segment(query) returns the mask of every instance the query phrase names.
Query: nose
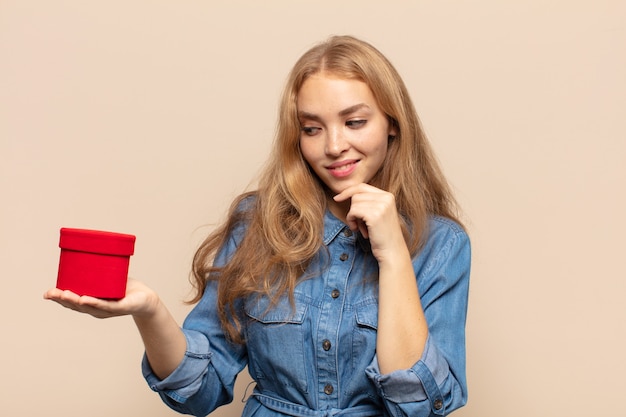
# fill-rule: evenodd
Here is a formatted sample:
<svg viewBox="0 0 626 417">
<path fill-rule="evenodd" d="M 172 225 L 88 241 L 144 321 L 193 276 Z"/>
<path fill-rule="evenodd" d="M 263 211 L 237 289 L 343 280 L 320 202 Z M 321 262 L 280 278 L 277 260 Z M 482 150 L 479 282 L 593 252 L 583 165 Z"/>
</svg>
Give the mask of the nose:
<svg viewBox="0 0 626 417">
<path fill-rule="evenodd" d="M 349 148 L 349 143 L 340 128 L 332 128 L 327 131 L 328 132 L 325 144 L 325 154 L 332 156 L 339 156 Z"/>
</svg>

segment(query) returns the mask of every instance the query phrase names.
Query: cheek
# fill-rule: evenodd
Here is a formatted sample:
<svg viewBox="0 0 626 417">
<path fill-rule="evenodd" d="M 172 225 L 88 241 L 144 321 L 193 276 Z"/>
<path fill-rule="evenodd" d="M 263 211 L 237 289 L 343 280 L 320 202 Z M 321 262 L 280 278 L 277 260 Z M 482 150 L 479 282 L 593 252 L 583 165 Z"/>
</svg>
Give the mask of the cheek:
<svg viewBox="0 0 626 417">
<path fill-rule="evenodd" d="M 310 165 L 314 162 L 316 153 L 314 145 L 309 141 L 304 140 L 300 140 L 300 151 L 305 161 Z"/>
<path fill-rule="evenodd" d="M 378 155 L 379 155 L 378 160 L 378 169 L 380 169 L 383 165 L 386 159 L 387 151 L 387 146 L 385 146 L 381 148 Z"/>
<path fill-rule="evenodd" d="M 380 167 L 384 161 L 386 157 L 388 150 L 388 142 L 386 138 L 385 139 L 375 144 L 369 149 L 370 155 L 372 155 Z"/>
</svg>

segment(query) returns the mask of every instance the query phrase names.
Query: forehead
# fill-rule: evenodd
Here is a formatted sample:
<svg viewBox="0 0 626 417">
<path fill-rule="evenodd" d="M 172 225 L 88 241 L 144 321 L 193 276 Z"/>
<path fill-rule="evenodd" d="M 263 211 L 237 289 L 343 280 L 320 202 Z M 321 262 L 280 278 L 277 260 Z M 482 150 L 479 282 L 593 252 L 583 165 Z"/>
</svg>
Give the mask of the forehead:
<svg viewBox="0 0 626 417">
<path fill-rule="evenodd" d="M 355 79 L 340 77 L 330 74 L 321 73 L 312 75 L 303 82 L 297 97 L 297 107 L 299 112 L 314 113 L 318 113 L 339 112 L 347 108 L 352 107 L 358 104 L 364 104 L 371 108 L 378 108 L 376 100 L 370 88 L 365 82 Z"/>
</svg>

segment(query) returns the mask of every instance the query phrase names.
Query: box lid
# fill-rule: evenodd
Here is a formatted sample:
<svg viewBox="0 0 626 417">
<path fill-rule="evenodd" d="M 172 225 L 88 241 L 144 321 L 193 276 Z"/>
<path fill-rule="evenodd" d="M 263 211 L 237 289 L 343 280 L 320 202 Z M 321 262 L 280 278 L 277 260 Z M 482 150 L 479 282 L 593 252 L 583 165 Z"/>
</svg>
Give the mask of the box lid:
<svg viewBox="0 0 626 417">
<path fill-rule="evenodd" d="M 136 237 L 133 235 L 104 231 L 83 229 L 65 228 L 60 228 L 60 236 L 59 247 L 63 249 L 94 253 L 123 256 L 129 256 L 134 254 L 134 246 Z"/>
</svg>

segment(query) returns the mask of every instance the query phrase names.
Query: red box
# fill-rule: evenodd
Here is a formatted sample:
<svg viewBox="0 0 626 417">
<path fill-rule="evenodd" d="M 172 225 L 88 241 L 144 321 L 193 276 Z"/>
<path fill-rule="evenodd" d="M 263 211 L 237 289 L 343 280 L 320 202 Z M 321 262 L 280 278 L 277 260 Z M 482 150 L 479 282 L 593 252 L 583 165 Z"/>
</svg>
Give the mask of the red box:
<svg viewBox="0 0 626 417">
<path fill-rule="evenodd" d="M 131 235 L 104 231 L 66 228 L 61 228 L 59 245 L 61 249 L 57 282 L 57 288 L 64 290 L 69 290 L 79 295 L 87 295 L 99 298 L 110 299 L 120 299 L 125 296 L 130 257 L 134 252 L 135 236 Z"/>
</svg>

